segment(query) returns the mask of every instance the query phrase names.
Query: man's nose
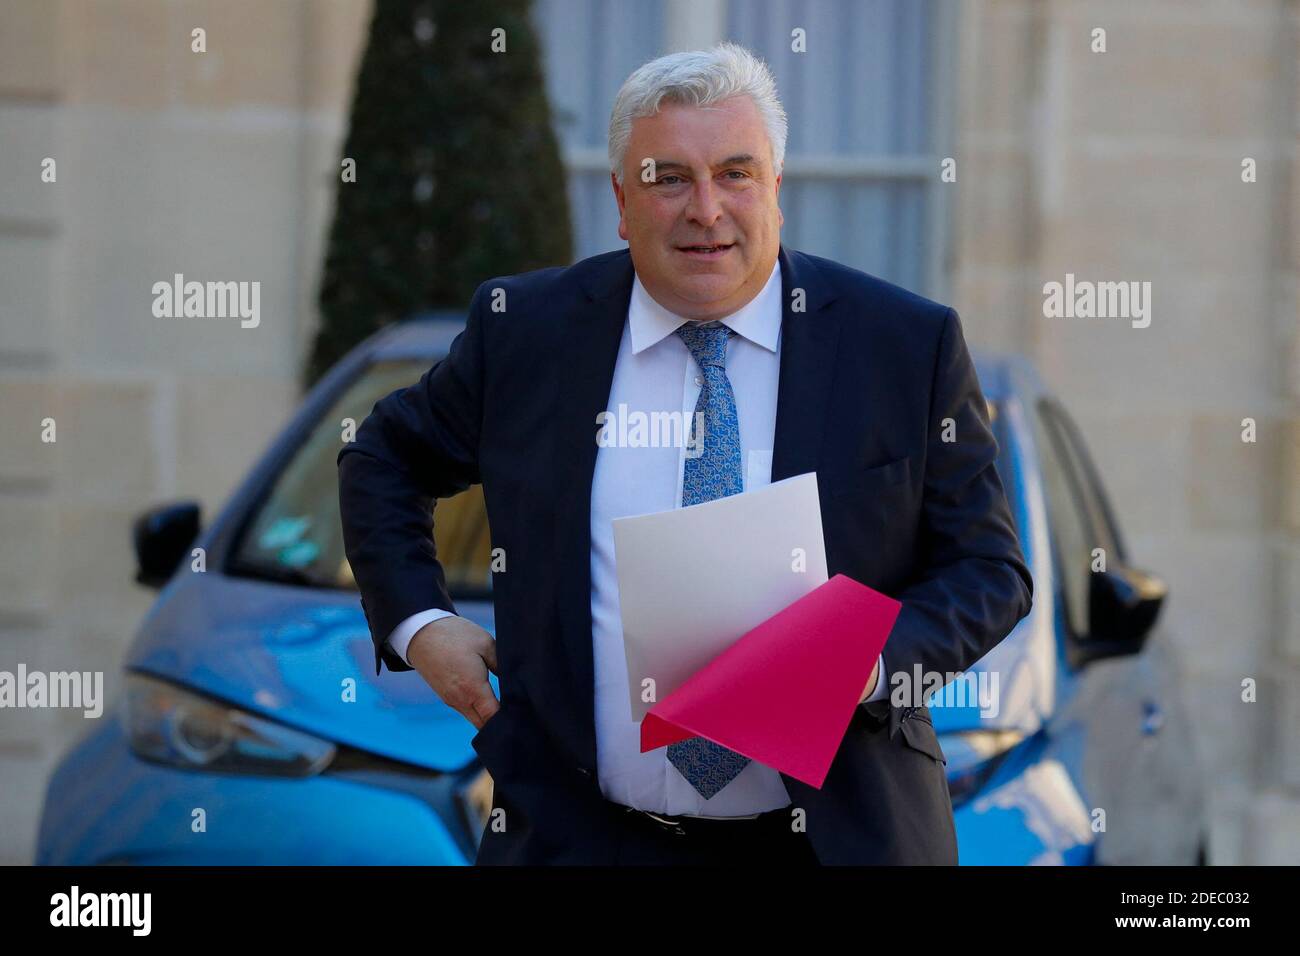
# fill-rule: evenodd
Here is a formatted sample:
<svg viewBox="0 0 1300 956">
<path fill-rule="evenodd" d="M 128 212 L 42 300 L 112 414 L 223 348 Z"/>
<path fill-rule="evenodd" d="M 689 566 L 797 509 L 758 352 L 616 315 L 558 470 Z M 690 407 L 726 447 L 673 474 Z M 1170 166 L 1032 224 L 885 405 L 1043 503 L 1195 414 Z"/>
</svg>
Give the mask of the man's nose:
<svg viewBox="0 0 1300 956">
<path fill-rule="evenodd" d="M 704 178 L 696 181 L 691 190 L 690 197 L 685 212 L 687 218 L 705 227 L 711 227 L 722 216 L 722 208 L 717 196 L 715 185 L 710 178 Z"/>
</svg>

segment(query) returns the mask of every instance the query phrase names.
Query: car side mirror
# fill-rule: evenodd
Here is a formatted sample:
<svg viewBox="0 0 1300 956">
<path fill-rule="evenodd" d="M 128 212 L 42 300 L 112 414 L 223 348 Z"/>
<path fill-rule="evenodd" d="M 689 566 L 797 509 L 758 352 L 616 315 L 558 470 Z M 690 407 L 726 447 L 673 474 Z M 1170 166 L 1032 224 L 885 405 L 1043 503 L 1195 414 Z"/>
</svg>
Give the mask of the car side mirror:
<svg viewBox="0 0 1300 956">
<path fill-rule="evenodd" d="M 133 525 L 133 541 L 137 562 L 136 582 L 149 587 L 160 588 L 167 582 L 188 553 L 200 530 L 200 507 L 197 502 L 183 501 L 153 508 L 138 517 Z"/>
<path fill-rule="evenodd" d="M 1091 574 L 1089 592 L 1089 638 L 1075 642 L 1075 665 L 1080 666 L 1097 659 L 1137 654 L 1141 651 L 1168 593 L 1166 583 L 1155 575 L 1133 567 L 1119 566 Z"/>
</svg>

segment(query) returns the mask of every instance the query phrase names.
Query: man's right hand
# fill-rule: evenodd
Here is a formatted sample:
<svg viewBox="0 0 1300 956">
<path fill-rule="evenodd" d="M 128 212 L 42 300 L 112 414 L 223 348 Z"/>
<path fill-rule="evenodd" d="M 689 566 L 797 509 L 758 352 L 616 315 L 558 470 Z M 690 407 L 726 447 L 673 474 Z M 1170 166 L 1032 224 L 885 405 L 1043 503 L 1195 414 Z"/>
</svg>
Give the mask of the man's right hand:
<svg viewBox="0 0 1300 956">
<path fill-rule="evenodd" d="M 497 673 L 494 638 L 483 628 L 462 617 L 450 616 L 426 624 L 413 637 L 407 649 L 407 659 L 443 702 L 461 714 L 479 730 L 496 713 L 500 705 L 488 680 L 488 672 Z"/>
</svg>

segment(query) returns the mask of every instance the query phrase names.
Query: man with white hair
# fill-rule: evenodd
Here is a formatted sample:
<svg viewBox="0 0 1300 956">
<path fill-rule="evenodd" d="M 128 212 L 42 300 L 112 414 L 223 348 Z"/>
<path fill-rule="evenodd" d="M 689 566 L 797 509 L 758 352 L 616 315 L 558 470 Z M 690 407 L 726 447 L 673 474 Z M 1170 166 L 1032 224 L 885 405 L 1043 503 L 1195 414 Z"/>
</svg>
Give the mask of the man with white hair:
<svg viewBox="0 0 1300 956">
<path fill-rule="evenodd" d="M 922 700 L 886 697 L 888 673 L 963 671 L 994 647 L 1030 609 L 1032 586 L 994 462 L 998 451 L 956 312 L 846 266 L 781 246 L 779 197 L 787 123 L 767 66 L 739 45 L 722 44 L 712 50 L 666 55 L 635 70 L 617 95 L 608 132 L 612 184 L 627 248 L 573 264 L 483 282 L 450 354 L 412 386 L 381 399 L 338 458 L 346 549 L 381 661 L 394 670 L 416 669 L 440 698 L 480 729 L 472 743 L 494 779 L 493 816 L 483 834 L 477 863 L 956 863 L 956 836 L 940 744 Z M 898 599 L 903 607 L 821 789 L 701 738 L 641 754 L 638 724 L 630 719 L 611 520 L 708 501 L 808 471 L 817 471 L 828 567 Z M 493 544 L 507 555 L 506 571 L 495 574 L 496 637 L 455 614 L 432 543 L 428 506 L 475 483 L 483 485 Z M 649 413 L 670 411 L 703 421 L 703 447 L 621 447 L 597 440 L 602 413 L 621 407 Z M 489 670 L 499 675 L 500 702 L 488 682 Z"/>
</svg>

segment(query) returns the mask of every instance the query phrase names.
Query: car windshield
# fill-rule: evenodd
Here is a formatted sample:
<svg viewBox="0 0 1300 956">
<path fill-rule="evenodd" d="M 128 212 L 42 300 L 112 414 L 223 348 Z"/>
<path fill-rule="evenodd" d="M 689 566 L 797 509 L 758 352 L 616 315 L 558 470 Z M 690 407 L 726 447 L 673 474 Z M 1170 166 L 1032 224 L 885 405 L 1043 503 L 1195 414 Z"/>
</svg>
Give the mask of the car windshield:
<svg viewBox="0 0 1300 956">
<path fill-rule="evenodd" d="M 343 420 L 349 418 L 359 426 L 378 400 L 397 389 L 414 384 L 428 367 L 428 362 L 405 360 L 374 363 L 365 369 L 331 405 L 274 480 L 269 492 L 251 515 L 228 567 L 235 574 L 303 585 L 355 589 L 355 582 L 344 552 L 339 508 L 337 456 L 342 445 Z M 435 543 L 452 597 L 462 600 L 489 599 L 491 583 L 489 534 L 481 486 L 473 486 L 460 495 L 436 501 Z"/>
<path fill-rule="evenodd" d="M 367 367 L 335 401 L 281 471 L 247 523 L 229 566 L 231 573 L 303 585 L 355 589 L 355 582 L 344 552 L 338 504 L 337 455 L 342 442 L 343 419 L 350 418 L 359 425 L 380 398 L 419 379 L 428 364 L 417 360 L 378 362 Z M 436 502 L 435 543 L 451 595 L 458 600 L 488 600 L 491 594 L 490 539 L 481 486 L 474 486 L 459 495 Z M 1016 486 L 1010 434 L 999 402 L 989 401 L 989 415 L 1000 448 L 996 465 L 1010 499 Z M 1019 517 L 1014 499 L 1011 510 L 1017 525 Z"/>
</svg>

